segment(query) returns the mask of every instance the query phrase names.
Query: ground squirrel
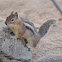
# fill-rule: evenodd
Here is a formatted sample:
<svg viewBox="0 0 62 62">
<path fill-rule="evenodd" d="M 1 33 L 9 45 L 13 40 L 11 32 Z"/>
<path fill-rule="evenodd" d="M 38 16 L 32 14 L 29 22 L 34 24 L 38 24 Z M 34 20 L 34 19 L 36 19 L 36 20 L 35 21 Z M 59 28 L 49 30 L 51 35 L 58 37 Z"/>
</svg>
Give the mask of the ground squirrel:
<svg viewBox="0 0 62 62">
<path fill-rule="evenodd" d="M 40 27 L 39 31 L 38 33 L 33 23 L 31 23 L 33 22 L 26 19 L 21 18 L 19 17 L 17 12 L 14 13 L 13 11 L 6 19 L 5 24 L 12 30 L 15 35 L 13 35 L 17 38 L 22 38 L 22 37 L 27 39 L 28 44 L 33 48 L 36 46 L 39 41 L 42 36 L 43 38 L 43 34 L 44 36 L 46 32 L 47 33 L 48 30 L 52 23 L 53 25 L 55 21 L 56 20 L 49 20 Z M 27 42 L 23 42 L 25 46 L 25 44 Z"/>
</svg>

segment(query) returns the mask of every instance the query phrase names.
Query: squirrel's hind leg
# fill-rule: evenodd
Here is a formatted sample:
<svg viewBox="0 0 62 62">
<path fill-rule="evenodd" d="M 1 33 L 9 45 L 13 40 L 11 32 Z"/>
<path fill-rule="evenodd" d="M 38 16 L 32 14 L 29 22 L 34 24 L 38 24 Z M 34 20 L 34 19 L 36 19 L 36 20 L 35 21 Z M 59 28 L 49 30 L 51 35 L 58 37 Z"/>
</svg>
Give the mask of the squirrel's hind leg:
<svg viewBox="0 0 62 62">
<path fill-rule="evenodd" d="M 23 43 L 24 47 L 26 46 L 27 42 L 27 40 L 23 37 L 21 37 L 22 45 Z"/>
</svg>

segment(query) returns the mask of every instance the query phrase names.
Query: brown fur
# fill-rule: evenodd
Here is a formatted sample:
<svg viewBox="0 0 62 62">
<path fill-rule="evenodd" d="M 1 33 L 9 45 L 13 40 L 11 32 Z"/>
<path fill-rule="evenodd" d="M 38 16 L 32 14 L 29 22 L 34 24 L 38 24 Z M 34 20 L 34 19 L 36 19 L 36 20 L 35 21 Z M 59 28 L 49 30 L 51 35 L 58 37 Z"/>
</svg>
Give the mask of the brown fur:
<svg viewBox="0 0 62 62">
<path fill-rule="evenodd" d="M 23 37 L 26 38 L 30 46 L 33 48 L 35 47 L 39 40 L 40 40 L 40 36 L 36 34 L 33 35 L 33 33 L 30 31 L 26 29 L 25 25 L 24 25 L 24 22 L 18 16 L 17 12 L 14 15 L 12 11 L 11 15 L 6 18 L 6 23 L 7 23 L 7 25 L 13 32 L 14 33 L 16 38 L 21 38 Z M 14 22 L 12 22 L 12 18 L 14 19 Z M 23 43 L 25 45 L 26 42 L 23 41 Z M 37 39 L 37 40 L 36 39 Z M 36 41 L 35 40 L 36 40 Z"/>
</svg>

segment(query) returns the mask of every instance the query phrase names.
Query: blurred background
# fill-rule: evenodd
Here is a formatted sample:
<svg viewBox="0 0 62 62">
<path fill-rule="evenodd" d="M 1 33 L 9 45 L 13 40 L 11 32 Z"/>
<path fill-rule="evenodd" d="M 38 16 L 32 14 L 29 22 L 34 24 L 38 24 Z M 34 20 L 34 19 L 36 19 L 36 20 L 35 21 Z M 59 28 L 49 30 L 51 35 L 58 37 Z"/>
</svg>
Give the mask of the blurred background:
<svg viewBox="0 0 62 62">
<path fill-rule="evenodd" d="M 17 12 L 16 11 L 18 12 L 20 17 L 25 17 L 31 20 L 35 23 L 38 23 L 34 25 L 42 24 L 42 22 L 47 20 L 48 19 L 60 19 L 61 18 L 61 14 L 60 13 L 55 6 L 52 1 L 53 0 L 0 0 L 0 17 L 2 17 L 6 19 L 7 16 L 13 11 Z M 60 6 L 62 9 L 62 0 L 56 0 Z"/>
</svg>

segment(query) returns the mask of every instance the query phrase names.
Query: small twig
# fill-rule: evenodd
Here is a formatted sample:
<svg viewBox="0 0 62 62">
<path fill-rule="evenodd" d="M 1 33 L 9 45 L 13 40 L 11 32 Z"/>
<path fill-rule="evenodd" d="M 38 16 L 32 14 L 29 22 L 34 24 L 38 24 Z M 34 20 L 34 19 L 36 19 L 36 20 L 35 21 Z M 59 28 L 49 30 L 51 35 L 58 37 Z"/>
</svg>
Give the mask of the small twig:
<svg viewBox="0 0 62 62">
<path fill-rule="evenodd" d="M 59 4 L 58 4 L 56 0 L 52 0 L 57 9 L 59 10 L 62 15 L 62 9 Z"/>
</svg>

